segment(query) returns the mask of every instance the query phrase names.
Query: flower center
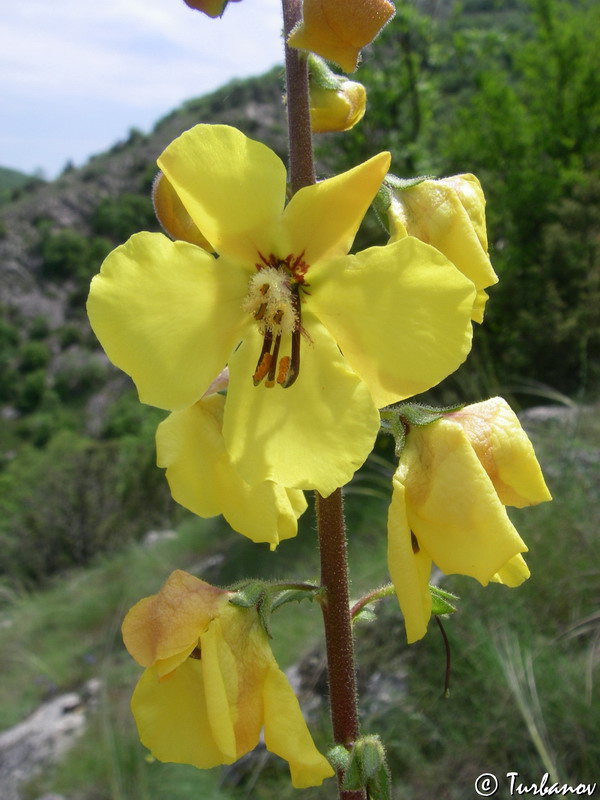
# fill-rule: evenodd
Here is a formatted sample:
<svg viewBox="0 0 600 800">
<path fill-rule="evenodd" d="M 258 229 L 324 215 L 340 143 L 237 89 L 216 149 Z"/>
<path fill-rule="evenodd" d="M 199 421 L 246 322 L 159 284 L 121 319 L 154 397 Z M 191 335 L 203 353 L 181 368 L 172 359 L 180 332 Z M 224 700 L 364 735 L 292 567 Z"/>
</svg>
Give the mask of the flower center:
<svg viewBox="0 0 600 800">
<path fill-rule="evenodd" d="M 264 380 L 266 388 L 271 388 L 277 383 L 284 388 L 291 386 L 298 377 L 300 364 L 301 306 L 300 289 L 305 283 L 304 279 L 308 266 L 302 259 L 303 253 L 296 257 L 289 255 L 284 260 L 271 253 L 266 259 L 259 251 L 260 262 L 256 264 L 257 273 L 250 280 L 248 293 L 242 307 L 253 316 L 263 337 L 263 343 L 253 378 L 256 387 Z M 279 356 L 283 339 L 289 346 L 289 355 Z"/>
</svg>

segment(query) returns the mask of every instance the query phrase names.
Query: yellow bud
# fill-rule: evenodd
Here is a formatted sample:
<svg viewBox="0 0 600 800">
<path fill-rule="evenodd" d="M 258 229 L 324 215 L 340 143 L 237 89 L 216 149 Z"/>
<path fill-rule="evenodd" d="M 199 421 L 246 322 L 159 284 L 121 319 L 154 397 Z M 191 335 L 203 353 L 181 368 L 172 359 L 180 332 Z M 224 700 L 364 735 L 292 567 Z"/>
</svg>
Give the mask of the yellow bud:
<svg viewBox="0 0 600 800">
<path fill-rule="evenodd" d="M 346 80 L 342 80 L 338 89 L 326 89 L 311 85 L 310 94 L 310 100 L 311 126 L 314 133 L 332 132 L 349 130 L 363 118 L 366 107 L 366 91 L 362 83 Z"/>
<path fill-rule="evenodd" d="M 185 241 L 196 245 L 212 253 L 214 249 L 194 223 L 172 186 L 161 171 L 155 178 L 152 190 L 152 198 L 156 216 L 162 227 L 173 239 Z"/>
</svg>

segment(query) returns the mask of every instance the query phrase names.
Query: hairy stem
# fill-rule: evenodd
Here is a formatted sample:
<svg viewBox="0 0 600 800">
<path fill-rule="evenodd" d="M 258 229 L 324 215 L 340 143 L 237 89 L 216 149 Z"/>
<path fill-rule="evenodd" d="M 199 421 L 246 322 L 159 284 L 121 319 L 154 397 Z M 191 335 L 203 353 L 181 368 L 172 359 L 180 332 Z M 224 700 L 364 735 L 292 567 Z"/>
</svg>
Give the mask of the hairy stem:
<svg viewBox="0 0 600 800">
<path fill-rule="evenodd" d="M 335 742 L 350 748 L 359 736 L 357 692 L 353 644 L 352 620 L 350 615 L 346 533 L 341 488 L 325 499 L 316 492 L 316 510 L 321 562 L 321 583 L 326 593 L 322 603 L 326 642 L 331 715 Z M 364 791 L 345 791 L 340 788 L 344 775 L 337 773 L 341 800 L 364 800 Z"/>
<path fill-rule="evenodd" d="M 341 488 L 327 498 L 316 495 L 316 505 L 321 561 L 321 586 L 326 591 L 322 603 L 327 650 L 331 716 L 335 743 L 350 747 L 357 740 L 359 732 L 352 630 L 349 602 L 346 537 Z M 292 193 L 315 183 L 315 177 L 310 116 L 307 59 L 287 44 L 287 37 L 301 17 L 301 0 L 283 0 L 287 102 L 289 142 L 289 175 Z M 343 800 L 365 800 L 364 791 L 346 791 L 341 788 L 343 774 L 338 772 L 339 797 Z"/>
<path fill-rule="evenodd" d="M 310 110 L 308 86 L 308 67 L 306 58 L 297 50 L 287 45 L 287 37 L 301 16 L 301 0 L 283 0 L 286 78 L 288 129 L 289 153 L 289 176 L 293 194 L 303 187 L 316 183 L 315 177 L 310 118 Z"/>
</svg>

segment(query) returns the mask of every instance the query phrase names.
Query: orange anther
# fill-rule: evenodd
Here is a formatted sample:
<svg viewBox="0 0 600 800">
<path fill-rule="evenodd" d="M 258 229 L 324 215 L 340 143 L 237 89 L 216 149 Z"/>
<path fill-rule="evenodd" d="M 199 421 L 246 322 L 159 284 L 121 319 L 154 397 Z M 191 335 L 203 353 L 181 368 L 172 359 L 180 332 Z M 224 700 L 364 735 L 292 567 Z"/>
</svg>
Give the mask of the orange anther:
<svg viewBox="0 0 600 800">
<path fill-rule="evenodd" d="M 269 370 L 271 363 L 272 358 L 271 353 L 265 352 L 262 357 L 253 376 L 253 381 L 255 386 L 259 384 L 267 374 Z"/>
<path fill-rule="evenodd" d="M 290 356 L 285 356 L 280 359 L 278 372 L 277 379 L 277 383 L 283 385 L 287 379 L 290 363 Z"/>
</svg>

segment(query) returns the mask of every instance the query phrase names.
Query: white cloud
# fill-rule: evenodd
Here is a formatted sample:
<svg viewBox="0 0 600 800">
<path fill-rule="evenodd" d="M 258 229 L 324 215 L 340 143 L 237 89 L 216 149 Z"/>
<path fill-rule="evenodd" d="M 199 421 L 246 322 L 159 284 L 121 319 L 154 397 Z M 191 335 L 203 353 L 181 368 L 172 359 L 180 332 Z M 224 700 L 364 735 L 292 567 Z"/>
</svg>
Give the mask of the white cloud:
<svg viewBox="0 0 600 800">
<path fill-rule="evenodd" d="M 1 164 L 25 169 L 23 159 L 29 158 L 30 169 L 39 164 L 52 172 L 59 168 L 56 155 L 44 154 L 51 142 L 43 137 L 44 128 L 54 129 L 67 122 L 76 103 L 82 115 L 87 108 L 114 114 L 115 107 L 131 108 L 131 118 L 119 120 L 121 134 L 142 120 L 155 119 L 189 97 L 209 92 L 233 77 L 259 74 L 282 59 L 280 6 L 277 0 L 243 0 L 229 5 L 221 19 L 213 20 L 187 7 L 182 0 L 107 0 L 97 3 L 82 0 L 21 0 L 4 7 L 0 42 L 0 90 L 3 100 L 0 140 Z M 98 113 L 88 113 L 95 128 L 90 128 L 90 136 L 97 139 Z M 31 139 L 34 128 L 40 129 L 39 146 L 31 153 Z M 19 142 L 28 140 L 29 153 L 18 152 Z M 81 118 L 77 120 L 78 137 L 86 137 Z M 59 159 L 60 165 L 75 154 L 66 151 Z M 36 109 L 43 110 L 44 118 L 36 118 Z"/>
</svg>

